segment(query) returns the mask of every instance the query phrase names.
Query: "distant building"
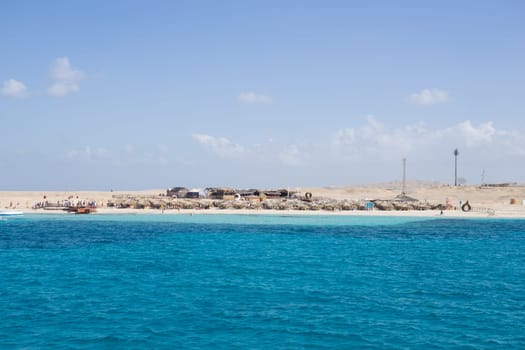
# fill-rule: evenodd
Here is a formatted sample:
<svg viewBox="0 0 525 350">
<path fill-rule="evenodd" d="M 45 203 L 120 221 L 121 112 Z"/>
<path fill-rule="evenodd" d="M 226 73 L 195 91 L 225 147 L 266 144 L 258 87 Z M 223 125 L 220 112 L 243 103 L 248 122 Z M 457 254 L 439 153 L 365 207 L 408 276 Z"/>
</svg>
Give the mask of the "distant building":
<svg viewBox="0 0 525 350">
<path fill-rule="evenodd" d="M 275 198 L 285 198 L 289 197 L 290 193 L 288 190 L 284 189 L 279 189 L 281 190 L 266 190 L 260 192 L 267 196 L 265 197 L 270 199 Z"/>
<path fill-rule="evenodd" d="M 197 191 L 188 191 L 185 196 L 184 198 L 193 199 L 197 199 L 201 196 L 199 196 L 199 192 Z"/>
<path fill-rule="evenodd" d="M 168 197 L 179 198 L 185 198 L 187 193 L 190 191 L 187 188 L 183 187 L 174 187 L 169 189 L 168 189 L 166 194 Z"/>
<path fill-rule="evenodd" d="M 237 192 L 234 189 L 230 188 L 209 188 L 207 189 L 208 193 L 208 197 L 211 199 L 224 200 L 234 200 Z"/>
</svg>

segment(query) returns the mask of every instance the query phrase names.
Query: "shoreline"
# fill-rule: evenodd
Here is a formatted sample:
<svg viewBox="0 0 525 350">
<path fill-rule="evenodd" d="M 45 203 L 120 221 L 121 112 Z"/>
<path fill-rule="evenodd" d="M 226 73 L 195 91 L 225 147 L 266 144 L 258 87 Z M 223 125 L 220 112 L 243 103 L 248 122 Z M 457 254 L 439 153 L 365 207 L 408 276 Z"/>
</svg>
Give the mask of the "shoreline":
<svg viewBox="0 0 525 350">
<path fill-rule="evenodd" d="M 442 215 L 440 210 L 426 210 L 422 211 L 418 210 L 394 211 L 370 210 L 329 211 L 323 210 L 312 211 L 294 210 L 284 210 L 264 209 L 258 210 L 240 209 L 169 209 L 164 211 L 155 209 L 129 209 L 101 208 L 88 216 L 132 215 L 164 215 L 168 216 L 207 215 L 215 215 L 278 216 L 335 216 L 358 217 L 401 217 L 446 218 L 462 219 L 477 218 L 506 219 L 525 219 L 525 209 L 523 213 L 510 211 L 498 212 L 494 215 L 490 215 L 486 213 L 470 212 L 463 212 L 459 210 L 444 210 Z M 25 209 L 21 210 L 24 214 L 49 215 L 88 215 L 70 213 L 60 210 Z"/>
</svg>

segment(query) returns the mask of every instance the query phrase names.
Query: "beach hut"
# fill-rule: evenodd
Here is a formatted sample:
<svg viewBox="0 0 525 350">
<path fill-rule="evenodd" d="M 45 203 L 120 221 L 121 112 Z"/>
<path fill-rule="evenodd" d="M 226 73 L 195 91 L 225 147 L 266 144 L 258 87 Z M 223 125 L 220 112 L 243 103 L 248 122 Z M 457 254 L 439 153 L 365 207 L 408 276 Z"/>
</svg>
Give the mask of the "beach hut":
<svg viewBox="0 0 525 350">
<path fill-rule="evenodd" d="M 266 195 L 266 196 L 268 199 L 287 198 L 289 195 L 289 191 L 285 189 L 280 189 L 276 190 L 266 190 L 262 192 Z"/>
<path fill-rule="evenodd" d="M 236 193 L 240 195 L 241 198 L 254 197 L 258 197 L 260 192 L 256 189 L 249 189 L 247 190 L 237 190 Z"/>
<path fill-rule="evenodd" d="M 168 189 L 166 193 L 166 196 L 176 198 L 185 198 L 186 194 L 190 191 L 187 188 L 183 187 L 175 187 Z"/>
<path fill-rule="evenodd" d="M 394 201 L 399 202 L 418 202 L 418 199 L 411 197 L 403 193 L 394 198 Z"/>
<path fill-rule="evenodd" d="M 225 200 L 231 200 L 235 199 L 235 196 L 237 192 L 233 189 L 231 188 L 208 188 L 208 196 L 210 199 Z"/>
<path fill-rule="evenodd" d="M 199 189 L 195 188 L 195 189 L 188 190 L 184 198 L 193 199 L 203 198 L 207 198 L 208 196 L 208 191 L 205 189 Z"/>
</svg>

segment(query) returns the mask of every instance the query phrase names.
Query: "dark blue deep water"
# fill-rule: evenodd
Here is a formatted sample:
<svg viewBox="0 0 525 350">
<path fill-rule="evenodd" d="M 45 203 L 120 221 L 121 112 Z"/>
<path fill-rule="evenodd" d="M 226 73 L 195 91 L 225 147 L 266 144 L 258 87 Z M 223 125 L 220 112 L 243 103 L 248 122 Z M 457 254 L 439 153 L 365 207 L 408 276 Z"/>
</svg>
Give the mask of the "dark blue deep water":
<svg viewBox="0 0 525 350">
<path fill-rule="evenodd" d="M 427 349 L 498 349 L 525 348 L 525 220 L 467 220 L 361 217 L 173 216 L 94 215 L 90 216 L 35 216 L 0 221 L 0 348 L 103 349 L 107 348 L 190 349 L 324 349 L 347 348 L 394 349 L 402 348 Z"/>
</svg>

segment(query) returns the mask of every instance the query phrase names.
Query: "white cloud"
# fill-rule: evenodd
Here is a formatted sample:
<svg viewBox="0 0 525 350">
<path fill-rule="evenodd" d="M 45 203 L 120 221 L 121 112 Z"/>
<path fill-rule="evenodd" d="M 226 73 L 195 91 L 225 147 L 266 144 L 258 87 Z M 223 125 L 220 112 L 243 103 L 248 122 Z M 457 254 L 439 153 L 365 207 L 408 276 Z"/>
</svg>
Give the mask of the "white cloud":
<svg viewBox="0 0 525 350">
<path fill-rule="evenodd" d="M 90 146 L 85 146 L 81 149 L 72 149 L 66 153 L 66 157 L 71 160 L 79 160 L 81 159 L 90 161 L 100 159 L 106 158 L 110 155 L 107 149 L 100 147 L 93 148 Z"/>
<path fill-rule="evenodd" d="M 63 57 L 61 58 L 57 58 L 53 67 L 51 71 L 51 79 L 59 81 L 78 81 L 84 79 L 84 73 L 81 71 L 72 67 L 69 61 L 69 57 Z"/>
<path fill-rule="evenodd" d="M 253 163 L 264 164 L 279 167 L 283 165 L 293 167 L 297 167 L 305 165 L 310 156 L 310 152 L 316 150 L 308 144 L 299 145 L 295 144 L 285 144 L 275 143 L 271 138 L 265 142 L 261 143 L 256 143 L 244 146 L 233 142 L 226 138 L 222 137 L 217 137 L 205 134 L 192 134 L 194 140 L 212 152 L 220 158 L 234 158 L 241 159 L 245 162 L 253 161 Z"/>
<path fill-rule="evenodd" d="M 418 93 L 414 93 L 409 96 L 409 101 L 415 104 L 425 105 L 429 105 L 434 104 L 447 102 L 449 99 L 449 95 L 447 91 L 440 90 L 436 89 L 424 89 Z"/>
<path fill-rule="evenodd" d="M 382 181 L 398 178 L 396 170 L 402 159 L 407 158 L 410 164 L 410 177 L 430 180 L 449 181 L 453 164 L 452 151 L 458 147 L 462 159 L 460 167 L 461 175 L 469 179 L 469 183 L 476 182 L 482 169 L 486 168 L 494 181 L 525 181 L 518 167 L 525 159 L 525 130 L 514 130 L 498 129 L 492 122 L 474 123 L 468 120 L 439 128 L 431 128 L 420 123 L 391 127 L 382 124 L 370 117 L 366 123 L 341 129 L 333 133 L 328 147 L 324 146 L 322 141 L 316 145 L 317 149 L 312 152 L 310 163 L 318 163 L 325 162 L 324 167 L 328 169 L 339 169 L 344 172 L 350 172 L 352 177 L 363 182 L 371 181 L 367 176 Z"/>
<path fill-rule="evenodd" d="M 49 87 L 48 92 L 51 95 L 57 97 L 61 97 L 73 92 L 77 92 L 79 89 L 79 87 L 77 83 L 64 82 L 55 82 Z"/>
<path fill-rule="evenodd" d="M 304 155 L 300 150 L 298 146 L 294 144 L 293 144 L 285 147 L 285 148 L 279 155 L 279 160 L 280 160 L 282 164 L 290 166 L 300 166 L 304 164 Z"/>
<path fill-rule="evenodd" d="M 270 96 L 260 95 L 257 94 L 253 92 L 245 92 L 247 93 L 242 93 L 238 96 L 238 100 L 241 102 L 245 103 L 258 104 L 269 104 L 273 102 L 273 100 Z"/>
<path fill-rule="evenodd" d="M 343 157 L 355 159 L 362 159 L 372 156 L 380 157 L 385 160 L 401 158 L 410 154 L 430 154 L 446 147 L 450 148 L 459 147 L 478 151 L 482 150 L 486 151 L 519 154 L 524 142 L 518 141 L 525 136 L 522 132 L 501 130 L 496 129 L 491 122 L 482 123 L 476 126 L 469 120 L 441 129 L 428 129 L 421 123 L 392 128 L 387 128 L 373 117 L 369 116 L 366 124 L 359 127 L 345 128 L 335 132 L 331 142 L 333 150 Z"/>
<path fill-rule="evenodd" d="M 3 95 L 9 97 L 22 98 L 26 96 L 27 96 L 27 89 L 25 85 L 21 82 L 14 79 L 10 79 L 5 81 L 4 80 L 3 86 L 1 91 Z"/>
<path fill-rule="evenodd" d="M 112 147 L 108 148 L 102 147 L 98 147 L 87 145 L 83 147 L 71 149 L 64 154 L 66 159 L 73 162 L 104 162 L 107 164 L 112 164 L 117 166 L 142 165 L 166 165 L 170 163 L 169 154 L 169 148 L 163 145 L 136 146 L 129 144 L 119 148 Z"/>
<path fill-rule="evenodd" d="M 205 134 L 193 134 L 192 136 L 195 141 L 204 146 L 220 157 L 225 158 L 238 157 L 244 153 L 244 147 L 238 144 L 233 143 L 229 139 L 222 137 L 216 137 Z"/>
<path fill-rule="evenodd" d="M 50 73 L 51 79 L 54 81 L 48 90 L 48 94 L 58 97 L 66 96 L 70 93 L 80 91 L 79 82 L 85 78 L 85 74 L 80 70 L 72 67 L 68 57 L 62 57 L 56 59 Z"/>
<path fill-rule="evenodd" d="M 389 129 L 382 124 L 373 116 L 368 116 L 366 124 L 360 127 L 355 128 L 346 128 L 336 131 L 332 139 L 332 148 L 341 153 L 342 156 L 354 159 L 361 159 L 372 155 L 377 158 L 389 159 L 398 155 L 406 154 L 411 148 L 415 140 L 407 135 L 413 135 L 415 138 L 421 131 L 417 125 L 406 126 L 401 128 Z"/>
<path fill-rule="evenodd" d="M 252 182 L 294 183 L 341 184 L 389 181 L 400 177 L 401 160 L 407 157 L 409 164 L 409 177 L 413 179 L 434 180 L 448 182 L 453 174 L 453 149 L 458 148 L 461 154 L 460 175 L 466 177 L 471 184 L 477 182 L 482 169 L 486 168 L 493 181 L 509 181 L 523 175 L 519 171 L 519 165 L 525 161 L 525 130 L 509 130 L 497 128 L 492 122 L 475 123 L 467 120 L 436 128 L 428 126 L 421 122 L 395 126 L 391 126 L 369 115 L 364 122 L 347 126 L 327 134 L 317 134 L 315 138 L 305 139 L 303 134 L 293 132 L 284 138 L 279 138 L 269 141 L 269 135 L 260 135 L 260 140 L 254 140 L 253 144 L 240 145 L 222 137 L 217 137 L 204 134 L 194 134 L 193 139 L 217 157 L 216 170 L 226 177 L 252 173 Z M 232 163 L 224 164 L 218 160 L 228 158 L 239 165 L 232 167 Z M 252 171 L 258 168 L 259 174 Z"/>
<path fill-rule="evenodd" d="M 465 140 L 467 146 L 471 147 L 475 147 L 484 144 L 490 144 L 495 136 L 497 132 L 493 126 L 493 122 L 489 122 L 481 124 L 477 127 L 473 126 L 469 119 L 464 122 L 457 125 L 456 128 L 460 130 Z"/>
</svg>

